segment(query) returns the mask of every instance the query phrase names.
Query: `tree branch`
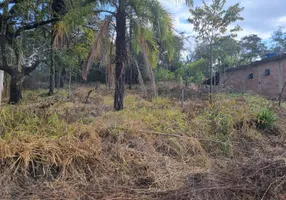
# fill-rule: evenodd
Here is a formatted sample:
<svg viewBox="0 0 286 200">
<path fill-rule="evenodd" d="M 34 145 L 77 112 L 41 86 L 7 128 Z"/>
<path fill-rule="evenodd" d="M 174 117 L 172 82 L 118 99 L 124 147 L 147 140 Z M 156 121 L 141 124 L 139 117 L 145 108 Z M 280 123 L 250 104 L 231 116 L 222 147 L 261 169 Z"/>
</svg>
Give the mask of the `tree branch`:
<svg viewBox="0 0 286 200">
<path fill-rule="evenodd" d="M 26 25 L 22 27 L 21 27 L 15 32 L 14 37 L 14 38 L 18 36 L 19 36 L 22 31 L 34 29 L 44 25 L 59 21 L 61 19 L 57 18 L 52 19 L 48 20 L 35 23 Z"/>
<path fill-rule="evenodd" d="M 10 0 L 8 1 L 9 2 L 5 1 L 1 3 L 0 4 L 0 8 L 3 8 L 5 5 L 13 3 L 18 3 L 14 0 Z"/>
<path fill-rule="evenodd" d="M 111 14 L 113 16 L 117 15 L 115 14 L 117 13 L 107 10 L 96 10 L 95 13 L 96 14 L 104 12 L 107 13 Z"/>
<path fill-rule="evenodd" d="M 12 70 L 11 66 L 8 65 L 6 53 L 7 53 L 6 50 L 6 43 L 4 38 L 3 40 L 3 36 L 0 37 L 1 49 L 2 65 L 0 65 L 0 70 L 2 70 L 8 73 L 9 74 L 11 74 Z"/>
<path fill-rule="evenodd" d="M 30 75 L 30 73 L 34 71 L 38 66 L 41 62 L 44 62 L 41 60 L 36 61 L 31 67 L 22 67 L 24 71 L 24 75 Z"/>
</svg>

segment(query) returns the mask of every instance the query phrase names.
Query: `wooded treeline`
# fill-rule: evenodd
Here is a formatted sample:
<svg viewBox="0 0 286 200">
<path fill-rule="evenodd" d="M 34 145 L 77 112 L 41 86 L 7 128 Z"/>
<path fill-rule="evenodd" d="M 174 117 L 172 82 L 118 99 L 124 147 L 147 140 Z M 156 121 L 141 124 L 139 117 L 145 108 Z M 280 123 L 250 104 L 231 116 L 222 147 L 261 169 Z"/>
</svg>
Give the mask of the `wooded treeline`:
<svg viewBox="0 0 286 200">
<path fill-rule="evenodd" d="M 140 84 L 144 93 L 145 82 L 150 82 L 153 96 L 157 96 L 156 81 L 170 81 L 174 80 L 199 83 L 204 79 L 211 76 L 214 72 L 223 71 L 229 68 L 252 62 L 270 52 L 284 53 L 286 46 L 286 32 L 283 28 L 279 28 L 266 43 L 257 35 L 246 36 L 239 40 L 234 33 L 242 29 L 238 26 L 228 30 L 229 25 L 243 19 L 239 14 L 243 9 L 237 4 L 225 9 L 225 0 L 213 0 L 211 6 L 205 3 L 201 7 L 192 8 L 192 0 L 184 1 L 191 9 L 189 21 L 194 25 L 194 33 L 197 37 L 194 50 L 186 49 L 184 44 L 187 38 L 184 33 L 174 32 L 171 16 L 157 0 L 97 0 L 6 0 L 0 3 L 0 34 L 1 50 L 0 69 L 6 72 L 6 85 L 10 87 L 10 93 L 9 103 L 16 104 L 22 99 L 21 86 L 27 76 L 37 77 L 40 87 L 48 88 L 47 94 L 52 95 L 57 90 L 73 80 L 80 82 L 90 82 L 99 81 L 106 84 L 107 88 L 115 88 L 114 103 L 114 110 L 123 110 L 124 85 L 128 83 L 131 90 L 133 84 Z M 182 59 L 181 51 L 189 52 L 187 59 Z M 209 29 L 204 30 L 200 28 L 205 22 Z M 207 12 L 212 8 L 215 12 Z M 206 36 L 206 32 L 213 34 Z M 203 21 L 198 19 L 208 19 Z"/>
</svg>

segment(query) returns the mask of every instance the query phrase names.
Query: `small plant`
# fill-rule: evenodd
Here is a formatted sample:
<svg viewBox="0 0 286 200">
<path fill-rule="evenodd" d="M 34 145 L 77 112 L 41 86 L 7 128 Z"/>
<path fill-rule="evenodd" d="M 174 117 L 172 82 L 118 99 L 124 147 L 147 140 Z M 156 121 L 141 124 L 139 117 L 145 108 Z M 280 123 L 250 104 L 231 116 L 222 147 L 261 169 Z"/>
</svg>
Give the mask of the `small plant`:
<svg viewBox="0 0 286 200">
<path fill-rule="evenodd" d="M 261 110 L 258 114 L 256 124 L 257 122 L 257 127 L 260 129 L 265 130 L 273 128 L 275 125 L 275 121 L 276 123 L 277 118 L 274 112 L 271 111 L 267 108 L 265 108 Z"/>
</svg>

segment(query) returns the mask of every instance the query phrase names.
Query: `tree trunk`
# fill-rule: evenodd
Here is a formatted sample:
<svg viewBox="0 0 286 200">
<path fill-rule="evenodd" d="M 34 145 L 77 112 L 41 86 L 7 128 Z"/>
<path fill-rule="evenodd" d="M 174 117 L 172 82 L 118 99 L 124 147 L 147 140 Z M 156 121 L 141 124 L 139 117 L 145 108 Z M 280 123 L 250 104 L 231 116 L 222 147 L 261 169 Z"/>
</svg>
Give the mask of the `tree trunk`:
<svg viewBox="0 0 286 200">
<path fill-rule="evenodd" d="M 58 67 L 59 66 L 55 66 L 55 88 L 58 89 L 59 89 L 60 83 L 60 73 Z"/>
<path fill-rule="evenodd" d="M 285 81 L 283 86 L 279 95 L 279 107 L 281 107 L 282 98 L 284 91 L 284 90 L 286 86 L 286 81 Z"/>
<path fill-rule="evenodd" d="M 49 93 L 47 94 L 52 95 L 54 94 L 55 82 L 55 73 L 54 58 L 53 39 L 54 41 L 54 30 L 52 30 L 51 37 L 51 50 L 50 54 L 51 52 L 50 59 L 50 78 L 49 89 Z M 54 25 L 53 23 L 52 26 Z"/>
<path fill-rule="evenodd" d="M 10 82 L 10 95 L 9 104 L 18 104 L 22 98 L 22 92 L 21 90 L 22 82 L 24 75 L 20 72 L 15 70 L 11 75 Z"/>
<path fill-rule="evenodd" d="M 215 81 L 213 75 L 213 52 L 212 41 L 210 44 L 210 78 L 211 76 L 210 81 L 211 79 L 210 86 L 210 102 L 212 105 L 213 95 L 212 97 L 213 93 L 213 82 Z"/>
<path fill-rule="evenodd" d="M 3 89 L 4 85 L 4 71 L 0 70 L 0 105 L 1 107 L 2 96 L 2 92 L 4 88 Z"/>
<path fill-rule="evenodd" d="M 124 91 L 124 81 L 126 54 L 126 10 L 125 12 L 126 6 L 126 0 L 119 0 L 119 6 L 116 17 L 116 33 L 117 31 L 116 40 L 116 63 L 115 76 L 116 80 L 115 87 L 114 104 L 114 108 L 117 112 L 123 109 Z"/>
<path fill-rule="evenodd" d="M 132 30 L 131 25 L 132 21 L 130 20 L 129 36 L 130 40 L 129 38 L 129 53 L 130 53 L 129 57 L 130 55 L 129 60 L 129 67 L 130 71 L 129 78 L 129 88 L 131 91 L 132 87 L 133 73 L 132 67 L 133 67 L 131 60 L 133 56 L 133 52 L 132 45 L 131 40 L 132 42 Z"/>
<path fill-rule="evenodd" d="M 132 64 L 130 61 L 130 68 L 129 81 L 129 88 L 131 91 L 132 87 L 132 79 L 133 79 L 132 75 L 133 71 L 132 68 Z"/>
<path fill-rule="evenodd" d="M 62 71 L 60 77 L 60 88 L 64 88 L 64 85 L 66 77 L 66 73 L 65 69 L 62 69 Z"/>
<path fill-rule="evenodd" d="M 71 89 L 72 75 L 72 69 L 70 66 L 69 77 L 69 82 L 68 89 L 69 87 L 68 92 L 68 96 L 70 99 L 71 95 Z"/>
<path fill-rule="evenodd" d="M 107 71 L 108 87 L 109 91 L 114 85 L 114 76 L 113 63 L 113 59 L 112 61 L 113 57 L 112 55 L 113 51 L 113 42 L 111 42 L 110 53 L 110 61 Z"/>
<path fill-rule="evenodd" d="M 50 95 L 54 94 L 55 82 L 55 77 L 54 73 L 55 75 L 55 70 L 53 62 L 53 50 L 51 50 L 51 56 L 50 71 L 50 76 L 49 91 L 49 95 Z"/>
</svg>

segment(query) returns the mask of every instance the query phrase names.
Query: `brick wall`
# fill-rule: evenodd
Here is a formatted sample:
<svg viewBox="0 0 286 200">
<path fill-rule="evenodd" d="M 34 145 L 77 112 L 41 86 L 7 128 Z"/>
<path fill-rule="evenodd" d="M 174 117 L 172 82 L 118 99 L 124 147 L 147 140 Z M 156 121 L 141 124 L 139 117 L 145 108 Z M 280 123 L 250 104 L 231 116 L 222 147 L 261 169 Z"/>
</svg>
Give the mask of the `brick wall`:
<svg viewBox="0 0 286 200">
<path fill-rule="evenodd" d="M 272 98 L 278 98 L 280 92 L 286 79 L 286 59 L 278 61 L 271 61 L 252 66 L 251 65 L 243 68 L 229 71 L 221 75 L 220 80 L 220 84 L 229 89 L 239 92 L 252 92 L 266 96 Z M 270 69 L 270 75 L 265 76 L 265 70 Z M 249 76 L 253 72 L 253 79 L 250 79 Z M 286 98 L 286 92 L 285 90 L 283 97 Z"/>
</svg>

